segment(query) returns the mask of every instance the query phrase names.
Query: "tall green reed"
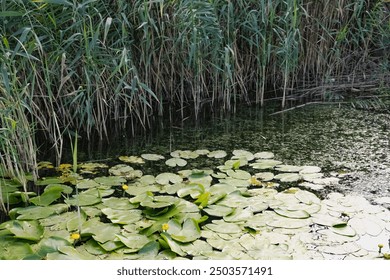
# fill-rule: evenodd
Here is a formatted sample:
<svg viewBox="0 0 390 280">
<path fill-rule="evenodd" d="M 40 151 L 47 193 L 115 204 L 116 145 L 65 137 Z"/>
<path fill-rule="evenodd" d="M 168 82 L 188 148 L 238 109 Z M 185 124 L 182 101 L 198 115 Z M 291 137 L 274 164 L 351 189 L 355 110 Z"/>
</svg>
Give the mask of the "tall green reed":
<svg viewBox="0 0 390 280">
<path fill-rule="evenodd" d="M 3 164 L 11 175 L 21 177 L 24 171 L 35 170 L 37 155 L 36 131 L 49 140 L 57 156 L 57 165 L 62 158 L 68 130 L 77 131 L 88 139 L 109 137 L 109 131 L 113 124 L 122 130 L 130 127 L 135 135 L 137 125 L 147 129 L 154 115 L 164 116 L 166 105 L 179 106 L 183 118 L 187 117 L 184 108 L 192 108 L 198 114 L 206 102 L 233 111 L 239 102 L 264 104 L 267 98 L 280 97 L 282 108 L 297 88 L 324 88 L 331 83 L 342 85 L 373 79 L 377 85 L 388 86 L 389 63 L 374 56 L 375 50 L 387 50 L 389 43 L 389 26 L 385 3 L 372 0 L 346 1 L 324 0 L 313 2 L 298 0 L 254 0 L 244 1 L 218 0 L 202 1 L 198 0 L 120 1 L 87 0 L 83 1 L 67 0 L 46 1 L 4 0 L 0 6 L 0 63 L 2 68 L 0 84 L 1 96 L 1 150 Z M 388 58 L 388 53 L 384 52 L 383 58 Z"/>
</svg>

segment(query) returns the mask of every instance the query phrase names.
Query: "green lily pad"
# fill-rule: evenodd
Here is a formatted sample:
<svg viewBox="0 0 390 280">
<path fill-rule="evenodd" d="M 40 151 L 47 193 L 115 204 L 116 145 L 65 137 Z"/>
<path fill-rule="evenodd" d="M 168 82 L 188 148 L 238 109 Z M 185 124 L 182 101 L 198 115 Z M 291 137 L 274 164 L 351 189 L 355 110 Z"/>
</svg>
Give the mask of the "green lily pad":
<svg viewBox="0 0 390 280">
<path fill-rule="evenodd" d="M 356 231 L 351 227 L 348 225 L 347 225 L 343 227 L 333 227 L 335 226 L 330 227 L 331 231 L 332 231 L 337 234 L 344 236 L 350 237 L 354 237 L 356 235 Z"/>
<path fill-rule="evenodd" d="M 255 153 L 254 156 L 255 158 L 260 159 L 270 159 L 274 158 L 274 153 L 270 152 L 257 152 L 259 153 Z"/>
<path fill-rule="evenodd" d="M 169 229 L 168 227 L 167 233 L 170 234 L 171 238 L 179 242 L 186 243 L 191 242 L 197 240 L 201 236 L 199 227 L 197 223 L 194 219 L 189 218 L 184 221 L 183 225 L 182 225 L 176 220 L 170 220 L 168 223 Z"/>
<path fill-rule="evenodd" d="M 95 180 L 89 179 L 83 179 L 79 181 L 78 181 L 76 185 L 77 188 L 80 189 L 84 189 L 95 188 L 101 186 Z"/>
<path fill-rule="evenodd" d="M 283 172 L 300 172 L 298 171 L 302 170 L 302 167 L 301 166 L 287 165 L 278 165 L 274 168 L 278 171 Z"/>
<path fill-rule="evenodd" d="M 167 165 L 171 167 L 175 167 L 178 166 L 182 167 L 186 165 L 187 165 L 187 161 L 181 158 L 177 157 L 174 157 L 169 159 L 164 163 Z"/>
<path fill-rule="evenodd" d="M 211 246 L 206 242 L 202 240 L 195 240 L 194 242 L 185 244 L 182 245 L 181 248 L 186 254 L 193 256 L 198 256 L 203 255 L 209 253 L 211 253 L 213 250 L 212 246 Z"/>
<path fill-rule="evenodd" d="M 45 187 L 44 191 L 48 191 L 53 189 L 60 190 L 61 190 L 62 193 L 67 194 L 71 194 L 73 192 L 73 188 L 67 185 L 61 184 L 50 184 Z"/>
<path fill-rule="evenodd" d="M 108 223 L 103 223 L 99 221 L 99 219 L 94 218 L 96 219 L 91 219 L 87 221 L 82 224 L 81 235 L 84 236 L 91 236 L 92 234 L 93 239 L 101 243 L 106 243 L 106 242 L 114 240 L 117 234 L 119 234 L 121 229 L 119 225 Z M 129 210 L 132 211 L 134 210 Z"/>
<path fill-rule="evenodd" d="M 78 195 L 74 195 L 72 198 L 68 199 L 65 200 L 65 201 L 68 205 L 77 206 L 87 206 L 94 205 L 100 202 L 101 202 L 101 197 L 98 195 L 90 193 L 79 193 Z"/>
<path fill-rule="evenodd" d="M 165 157 L 161 155 L 157 154 L 143 154 L 140 156 L 144 159 L 151 161 L 156 161 L 164 159 Z"/>
<path fill-rule="evenodd" d="M 217 159 L 226 157 L 227 155 L 227 153 L 225 151 L 221 150 L 214 150 L 216 151 L 212 151 L 206 155 L 210 158 L 217 158 Z"/>
<path fill-rule="evenodd" d="M 195 183 L 192 183 L 185 186 L 177 191 L 177 195 L 180 197 L 184 197 L 188 195 L 189 195 L 194 199 L 198 197 L 200 195 L 205 192 L 205 189 L 203 185 Z"/>
<path fill-rule="evenodd" d="M 119 159 L 120 160 L 127 163 L 142 164 L 146 163 L 145 162 L 141 157 L 135 156 L 120 156 Z"/>
<path fill-rule="evenodd" d="M 103 177 L 105 176 L 101 177 L 94 178 L 94 181 L 99 184 L 105 186 L 119 186 L 126 182 L 126 179 L 125 179 L 121 177 L 115 176 Z"/>
<path fill-rule="evenodd" d="M 188 150 L 177 150 L 172 152 L 171 151 L 170 155 L 175 158 L 190 159 L 194 159 L 200 156 L 199 155 L 199 154 L 195 152 Z"/>
<path fill-rule="evenodd" d="M 282 164 L 282 162 L 280 161 L 269 159 L 258 159 L 260 160 L 256 160 L 256 162 L 249 165 L 253 168 L 256 169 L 266 170 L 267 169 L 272 169 L 277 165 Z"/>
<path fill-rule="evenodd" d="M 233 178 L 243 180 L 249 180 L 251 178 L 251 174 L 248 172 L 241 170 L 228 170 L 227 173 L 227 175 Z"/>
<path fill-rule="evenodd" d="M 183 181 L 182 177 L 179 176 L 179 175 L 172 173 L 162 173 L 158 175 L 157 175 L 155 179 L 158 184 L 165 185 L 170 183 L 174 184 L 179 183 Z"/>
<path fill-rule="evenodd" d="M 139 182 L 143 184 L 144 185 L 151 185 L 156 183 L 155 176 L 151 175 L 143 175 L 140 179 L 139 177 Z"/>
<path fill-rule="evenodd" d="M 210 153 L 210 151 L 206 149 L 198 149 L 193 152 L 197 153 L 199 155 L 208 155 L 206 154 Z"/>
<path fill-rule="evenodd" d="M 274 179 L 280 180 L 282 182 L 295 182 L 300 180 L 301 178 L 301 176 L 299 174 L 295 173 L 282 173 L 275 176 Z"/>
<path fill-rule="evenodd" d="M 206 224 L 204 227 L 210 230 L 218 233 L 222 233 L 231 234 L 243 232 L 242 231 L 240 227 L 240 226 L 234 223 L 229 223 L 221 221 L 217 223 L 216 221 L 213 221 L 213 223 Z"/>
<path fill-rule="evenodd" d="M 44 229 L 39 223 L 38 221 L 13 221 L 13 223 L 8 225 L 7 228 L 11 233 L 15 235 L 15 238 L 23 239 L 33 241 L 38 241 L 43 237 L 43 233 Z"/>
<path fill-rule="evenodd" d="M 209 205 L 208 207 L 203 209 L 207 214 L 212 216 L 219 217 L 223 217 L 232 213 L 234 209 L 230 207 L 221 205 Z"/>
<path fill-rule="evenodd" d="M 104 208 L 109 208 L 119 210 L 128 210 L 132 209 L 137 208 L 136 205 L 130 203 L 129 199 L 125 198 L 110 197 L 108 198 L 102 199 L 102 204 L 106 207 Z"/>
<path fill-rule="evenodd" d="M 246 221 L 251 218 L 253 217 L 253 212 L 248 208 L 242 209 L 244 208 L 236 208 L 232 213 L 226 216 L 224 216 L 224 220 L 227 222 L 241 222 Z"/>
<path fill-rule="evenodd" d="M 256 178 L 262 181 L 270 181 L 274 178 L 274 174 L 271 172 L 259 172 L 254 175 L 255 177 Z"/>
<path fill-rule="evenodd" d="M 253 153 L 250 152 L 245 150 L 235 150 L 232 152 L 234 156 L 231 158 L 236 159 L 244 158 L 248 161 L 252 161 L 255 158 L 253 154 Z"/>
<path fill-rule="evenodd" d="M 123 164 L 119 164 L 114 166 L 109 169 L 109 173 L 114 176 L 123 177 L 129 180 L 141 177 L 143 174 L 141 170 L 135 170 L 130 166 Z"/>
<path fill-rule="evenodd" d="M 61 187 L 52 187 L 47 190 L 46 189 L 42 195 L 30 199 L 30 202 L 34 204 L 35 205 L 44 206 L 48 206 L 55 201 L 59 199 L 62 195 L 63 188 Z"/>
<path fill-rule="evenodd" d="M 279 228 L 295 229 L 303 227 L 308 226 L 310 223 L 309 219 L 300 219 L 282 218 L 281 216 L 281 218 L 269 221 L 266 222 L 267 225 L 272 227 Z"/>
<path fill-rule="evenodd" d="M 303 210 L 289 210 L 277 208 L 278 209 L 274 209 L 275 213 L 276 213 L 281 216 L 294 219 L 305 219 L 310 217 L 310 214 L 307 212 Z"/>
<path fill-rule="evenodd" d="M 29 244 L 25 242 L 21 242 L 20 240 L 16 239 L 13 237 L 4 237 L 0 238 L 0 259 L 3 260 L 21 260 L 32 254 L 33 254 L 33 250 Z"/>
<path fill-rule="evenodd" d="M 138 221 L 142 219 L 142 211 L 137 209 L 138 210 L 121 210 L 109 208 L 105 208 L 101 210 L 105 215 L 106 215 L 108 219 L 110 219 L 112 223 L 117 224 L 130 224 Z"/>
<path fill-rule="evenodd" d="M 302 166 L 300 171 L 299 172 L 301 175 L 306 174 L 310 174 L 317 173 L 321 172 L 321 168 L 317 166 Z"/>
<path fill-rule="evenodd" d="M 16 218 L 19 220 L 37 220 L 39 219 L 46 218 L 55 213 L 56 213 L 56 209 L 52 207 L 48 206 L 49 207 L 33 206 L 29 206 L 31 207 L 21 208 L 17 209 L 17 213 L 20 215 Z"/>
<path fill-rule="evenodd" d="M 124 233 L 123 235 L 121 234 L 117 234 L 116 236 L 127 248 L 131 249 L 131 252 L 136 252 L 138 251 L 148 243 L 151 241 L 147 236 L 135 233 Z"/>
<path fill-rule="evenodd" d="M 321 202 L 321 200 L 314 194 L 308 191 L 300 190 L 296 192 L 295 195 L 296 198 L 303 203 L 308 204 L 320 204 Z"/>
<path fill-rule="evenodd" d="M 166 243 L 168 245 L 172 252 L 173 252 L 181 256 L 185 256 L 186 254 L 181 248 L 181 246 L 177 241 L 173 240 L 171 236 L 169 234 L 165 233 L 161 233 L 161 236 Z"/>
<path fill-rule="evenodd" d="M 39 243 L 34 246 L 34 250 L 36 255 L 40 256 L 40 258 L 45 258 L 47 254 L 60 251 L 59 250 L 59 248 L 66 246 L 70 246 L 71 244 L 69 241 L 60 237 L 54 236 L 50 236 L 50 237 L 42 239 Z"/>
</svg>

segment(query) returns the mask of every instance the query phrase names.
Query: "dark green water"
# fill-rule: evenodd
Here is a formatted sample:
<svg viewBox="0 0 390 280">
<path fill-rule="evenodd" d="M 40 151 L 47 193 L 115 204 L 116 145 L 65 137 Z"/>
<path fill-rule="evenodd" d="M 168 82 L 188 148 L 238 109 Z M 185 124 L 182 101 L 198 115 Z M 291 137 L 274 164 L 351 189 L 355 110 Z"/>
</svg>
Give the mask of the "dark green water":
<svg viewBox="0 0 390 280">
<path fill-rule="evenodd" d="M 166 155 L 175 150 L 201 149 L 205 148 L 212 150 L 221 149 L 230 152 L 236 149 L 244 149 L 254 153 L 262 151 L 273 151 L 277 158 L 286 164 L 299 165 L 316 165 L 322 167 L 326 173 L 339 172 L 347 173 L 336 190 L 343 193 L 356 193 L 362 195 L 371 200 L 381 196 L 390 196 L 390 162 L 389 151 L 390 115 L 354 109 L 350 107 L 342 106 L 317 105 L 305 107 L 280 114 L 270 116 L 271 111 L 266 111 L 256 108 L 244 108 L 238 109 L 236 114 L 229 116 L 217 113 L 207 114 L 197 122 L 190 118 L 183 122 L 174 120 L 181 119 L 170 116 L 160 121 L 150 133 L 134 137 L 127 136 L 125 132 L 121 132 L 109 143 L 94 144 L 90 142 L 81 144 L 79 158 L 83 160 L 91 160 L 114 159 L 121 155 L 139 155 L 143 153 L 158 153 Z"/>
</svg>

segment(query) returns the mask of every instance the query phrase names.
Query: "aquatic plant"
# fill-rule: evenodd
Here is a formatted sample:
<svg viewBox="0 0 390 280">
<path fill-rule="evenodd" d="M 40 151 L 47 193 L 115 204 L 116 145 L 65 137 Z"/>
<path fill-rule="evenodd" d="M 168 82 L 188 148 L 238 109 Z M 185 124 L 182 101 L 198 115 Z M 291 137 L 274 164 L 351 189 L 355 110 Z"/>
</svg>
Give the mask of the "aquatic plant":
<svg viewBox="0 0 390 280">
<path fill-rule="evenodd" d="M 383 1 L 360 0 L 352 3 L 336 1 L 320 1 L 314 5 L 299 0 L 261 1 L 151 1 L 138 0 L 127 3 L 120 1 L 54 1 L 2 1 L 0 13 L 0 59 L 1 67 L 0 80 L 2 133 L 9 133 L 1 146 L 3 169 L 23 181 L 23 172 L 36 170 L 36 134 L 50 141 L 59 165 L 66 140 L 67 131 L 77 131 L 86 138 L 108 138 L 110 126 L 122 129 L 129 127 L 133 131 L 149 127 L 154 114 L 167 115 L 164 104 L 177 105 L 183 118 L 187 117 L 186 108 L 191 107 L 198 114 L 207 102 L 234 111 L 238 103 L 263 103 L 270 98 L 280 98 L 284 107 L 289 99 L 304 98 L 322 100 L 329 92 L 388 87 L 388 60 L 389 30 L 387 8 Z"/>
<path fill-rule="evenodd" d="M 362 259 L 387 258 L 387 253 L 382 252 L 384 241 L 390 231 L 389 210 L 382 206 L 371 204 L 363 197 L 330 192 L 323 199 L 302 184 L 305 174 L 320 174 L 321 168 L 314 166 L 299 166 L 278 164 L 266 166 L 265 172 L 257 173 L 249 164 L 235 168 L 229 162 L 243 156 L 250 162 L 263 159 L 255 157 L 275 157 L 269 152 L 253 153 L 243 150 L 234 150 L 222 166 L 218 166 L 220 159 L 214 159 L 215 165 L 205 167 L 203 163 L 208 154 L 219 155 L 212 150 L 187 160 L 198 168 L 168 172 L 176 167 L 155 161 L 156 155 L 150 158 L 150 164 L 165 166 L 166 171 L 155 176 L 151 174 L 128 178 L 126 173 L 107 176 L 87 173 L 88 179 L 81 176 L 74 181 L 63 183 L 60 176 L 37 181 L 38 186 L 45 187 L 40 195 L 32 193 L 27 207 L 14 207 L 10 212 L 10 220 L 0 224 L 0 259 L 333 259 Z M 303 176 L 300 181 L 282 182 L 278 174 Z M 277 189 L 267 184 L 253 184 L 253 178 L 260 182 L 265 179 L 281 181 Z M 323 188 L 328 188 L 338 180 L 321 181 Z M 12 189 L 9 193 L 17 193 L 17 189 Z M 188 150 L 183 156 L 193 153 Z M 181 154 L 179 149 L 173 155 Z M 127 163 L 135 166 L 140 163 Z"/>
</svg>

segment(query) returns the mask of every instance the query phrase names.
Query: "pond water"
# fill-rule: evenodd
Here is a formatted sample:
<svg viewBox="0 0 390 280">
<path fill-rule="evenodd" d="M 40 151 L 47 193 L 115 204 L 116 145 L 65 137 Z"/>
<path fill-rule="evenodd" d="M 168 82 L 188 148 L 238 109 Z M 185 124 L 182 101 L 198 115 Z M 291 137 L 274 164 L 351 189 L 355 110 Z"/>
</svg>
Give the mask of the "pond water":
<svg viewBox="0 0 390 280">
<path fill-rule="evenodd" d="M 35 185 L 30 181 L 29 198 L 10 180 L 4 180 L 2 188 L 3 196 L 16 207 L 11 210 L 7 221 L 0 223 L 0 259 L 328 259 L 365 259 L 390 258 L 390 208 L 388 137 L 390 118 L 387 114 L 355 110 L 348 107 L 321 105 L 272 115 L 272 109 L 242 108 L 233 115 L 206 112 L 197 122 L 192 117 L 179 123 L 174 115 L 158 123 L 150 133 L 131 137 L 122 131 L 109 143 L 80 140 L 77 173 L 72 172 L 71 158 L 65 159 L 58 168 L 47 162 L 40 162 L 41 177 Z"/>
<path fill-rule="evenodd" d="M 276 158 L 286 164 L 297 165 L 313 165 L 320 166 L 325 172 L 343 177 L 341 184 L 322 192 L 333 191 L 362 195 L 371 201 L 378 197 L 390 195 L 390 145 L 389 141 L 390 127 L 390 114 L 379 113 L 354 109 L 350 107 L 329 105 L 316 105 L 272 115 L 273 109 L 264 110 L 253 107 L 246 107 L 238 109 L 236 114 L 230 116 L 217 112 L 204 116 L 197 122 L 189 120 L 181 122 L 174 121 L 172 116 L 161 122 L 148 134 L 134 138 L 123 133 L 110 144 L 96 144 L 84 143 L 80 153 L 81 160 L 111 159 L 123 155 L 138 155 L 144 153 L 158 153 L 166 155 L 175 150 L 188 150 L 203 149 L 232 151 L 236 149 L 244 149 L 254 153 L 260 151 L 270 151 L 274 153 Z"/>
</svg>

